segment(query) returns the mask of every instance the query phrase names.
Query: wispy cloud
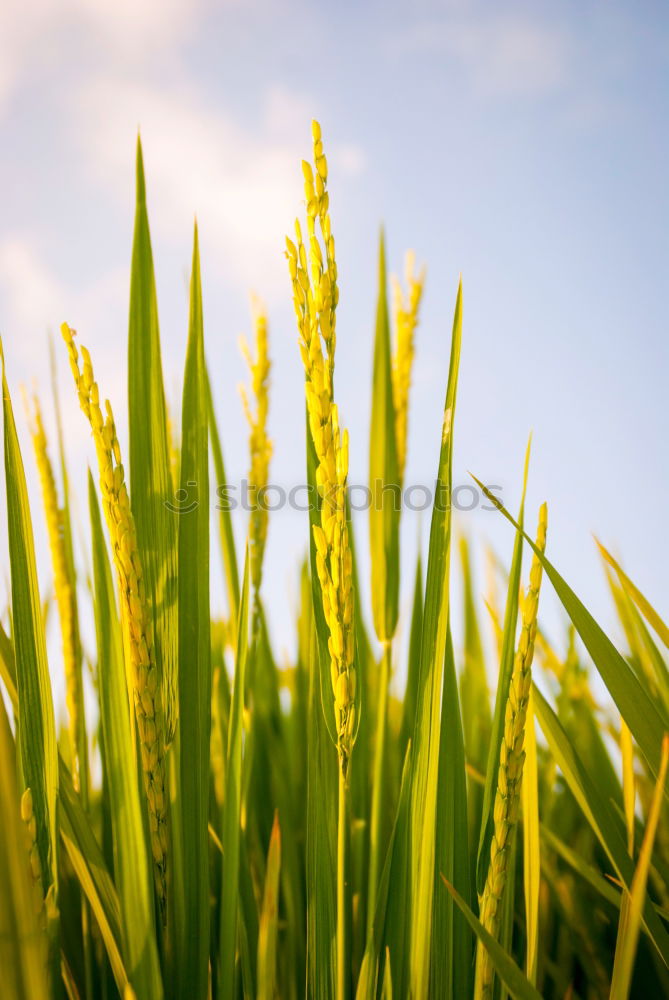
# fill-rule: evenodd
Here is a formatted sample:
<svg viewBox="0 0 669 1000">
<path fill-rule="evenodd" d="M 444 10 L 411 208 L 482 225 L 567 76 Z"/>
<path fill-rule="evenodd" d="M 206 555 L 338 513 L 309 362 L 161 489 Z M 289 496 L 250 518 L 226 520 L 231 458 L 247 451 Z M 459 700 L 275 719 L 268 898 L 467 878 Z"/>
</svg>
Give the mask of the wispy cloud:
<svg viewBox="0 0 669 1000">
<path fill-rule="evenodd" d="M 44 391 L 49 384 L 48 335 L 54 335 L 60 348 L 59 325 L 65 320 L 81 329 L 85 342 L 96 341 L 96 364 L 100 372 L 104 372 L 104 390 L 114 401 L 123 425 L 125 406 L 124 352 L 118 349 L 118 330 L 124 328 L 126 319 L 127 269 L 113 270 L 87 284 L 78 282 L 75 288 L 59 278 L 40 249 L 39 240 L 32 232 L 20 232 L 8 235 L 0 241 L 0 328 L 5 336 L 12 367 L 10 375 L 15 386 L 18 381 L 34 382 Z M 88 439 L 84 424 L 76 415 L 76 402 L 72 393 L 64 397 L 65 410 L 72 418 L 75 447 L 83 449 Z"/>
<path fill-rule="evenodd" d="M 294 166 L 309 149 L 309 122 L 314 109 L 308 97 L 277 86 L 268 88 L 262 113 L 257 121 L 241 125 L 220 101 L 212 105 L 203 91 L 186 78 L 166 88 L 144 80 L 127 81 L 111 75 L 93 81 L 73 99 L 73 133 L 79 142 L 87 170 L 108 188 L 115 186 L 119 197 L 126 203 L 130 186 L 131 151 L 140 124 L 157 233 L 169 239 L 177 239 L 183 244 L 195 212 L 203 222 L 202 233 L 209 254 L 216 254 L 215 264 L 247 287 L 262 280 L 262 294 L 285 293 L 285 266 L 281 234 L 289 230 L 302 202 L 301 179 Z M 364 154 L 357 146 L 345 145 L 332 149 L 332 159 L 345 174 L 356 174 L 364 167 Z"/>
<path fill-rule="evenodd" d="M 98 65 L 113 63 L 119 66 L 145 63 L 155 54 L 168 55 L 171 50 L 181 49 L 197 30 L 212 0 L 87 0 L 29 0 L 25 4 L 7 0 L 0 5 L 0 115 L 23 84 L 46 67 L 57 74 L 70 69 L 73 64 L 85 64 L 92 55 Z M 237 0 L 227 0 L 233 6 Z"/>
<path fill-rule="evenodd" d="M 391 48 L 409 53 L 437 53 L 451 57 L 475 91 L 485 97 L 542 96 L 561 87 L 568 79 L 572 48 L 570 36 L 562 27 L 528 15 L 480 9 L 470 13 L 454 12 L 441 19 L 417 21 L 410 29 L 390 39 Z"/>
</svg>

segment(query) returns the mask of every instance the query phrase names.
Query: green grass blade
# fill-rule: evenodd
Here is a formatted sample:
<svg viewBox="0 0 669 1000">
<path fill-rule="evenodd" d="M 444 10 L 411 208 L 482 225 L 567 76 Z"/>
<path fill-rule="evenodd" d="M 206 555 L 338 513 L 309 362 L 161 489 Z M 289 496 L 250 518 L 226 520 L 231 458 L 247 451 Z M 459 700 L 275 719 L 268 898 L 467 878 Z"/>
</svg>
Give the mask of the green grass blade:
<svg viewBox="0 0 669 1000">
<path fill-rule="evenodd" d="M 234 995 L 235 972 L 237 945 L 239 880 L 241 827 L 240 822 L 242 783 L 242 749 L 244 692 L 248 651 L 249 611 L 249 571 L 247 550 L 245 561 L 238 626 L 234 683 L 229 724 L 223 824 L 223 863 L 221 901 L 219 999 L 226 1000 Z"/>
<path fill-rule="evenodd" d="M 211 663 L 209 585 L 208 423 L 199 250 L 197 226 L 194 235 L 189 329 L 183 391 L 180 488 L 188 491 L 188 483 L 198 483 L 198 507 L 178 517 L 179 691 L 181 794 L 181 827 L 184 903 L 183 917 L 186 933 L 179 969 L 183 990 L 196 1000 L 207 997 L 208 984 L 209 920 L 208 816 L 211 713 Z"/>
<path fill-rule="evenodd" d="M 2 354 L 2 376 L 4 431 L 4 451 L 12 606 L 12 620 L 18 695 L 18 744 L 24 785 L 31 789 L 37 829 L 37 843 L 41 864 L 44 895 L 54 885 L 57 900 L 58 876 L 57 802 L 58 796 L 58 771 L 55 721 L 35 557 L 32 525 L 24 470 L 5 371 L 4 354 Z"/>
<path fill-rule="evenodd" d="M 533 685 L 533 695 L 535 712 L 551 751 L 573 795 L 607 855 L 619 879 L 629 891 L 634 874 L 633 862 L 628 853 L 623 826 L 607 802 L 602 799 L 595 784 L 582 764 L 557 717 L 538 689 Z M 650 900 L 646 898 L 643 914 L 651 939 L 665 963 L 669 966 L 669 935 L 659 919 Z"/>
<path fill-rule="evenodd" d="M 410 961 L 412 994 L 417 997 L 426 996 L 429 986 L 431 940 L 435 875 L 435 857 L 440 728 L 441 690 L 447 640 L 449 607 L 449 566 L 451 531 L 451 493 L 453 428 L 462 331 L 462 288 L 459 284 L 453 324 L 449 373 L 444 410 L 440 455 L 430 534 L 420 666 L 412 760 L 411 876 Z"/>
<path fill-rule="evenodd" d="M 581 855 L 552 832 L 546 825 L 542 824 L 540 828 L 540 836 L 545 845 L 557 854 L 561 859 L 602 896 L 603 899 L 620 909 L 622 895 L 618 889 L 594 867 L 583 859 Z"/>
<path fill-rule="evenodd" d="M 401 506 L 401 492 L 396 439 L 396 420 L 391 373 L 390 329 L 387 300 L 387 283 L 384 236 L 381 232 L 379 247 L 379 281 L 374 352 L 372 398 L 369 451 L 369 486 L 371 497 L 369 520 L 372 614 L 376 634 L 383 647 L 381 663 L 378 675 L 369 853 L 369 876 L 367 886 L 367 930 L 369 934 L 376 906 L 376 894 L 379 875 L 388 839 L 388 823 L 384 822 L 386 815 L 388 752 L 387 742 L 388 716 L 388 691 L 391 669 L 391 642 L 397 625 L 399 594 L 399 530 Z"/>
<path fill-rule="evenodd" d="M 456 1000 L 469 995 L 471 989 L 474 942 L 464 917 L 455 907 L 452 897 L 444 891 L 439 876 L 443 875 L 471 908 L 471 872 L 468 842 L 467 782 L 465 768 L 465 753 L 452 639 L 449 626 L 446 649 L 441 714 L 436 835 L 436 863 L 431 966 L 431 995 L 448 1000 Z"/>
<path fill-rule="evenodd" d="M 508 584 L 502 643 L 502 650 L 486 769 L 476 872 L 476 886 L 479 896 L 483 891 L 490 861 L 490 849 L 493 830 L 493 809 L 498 780 L 499 763 L 506 707 L 514 661 L 523 543 L 522 529 L 530 453 L 530 441 L 528 441 L 525 457 L 521 500 L 519 512 L 519 522 L 521 528 L 516 535 Z"/>
<path fill-rule="evenodd" d="M 173 739 L 177 718 L 177 545 L 175 517 L 166 504 L 174 501 L 171 476 L 167 416 L 164 391 L 154 270 L 149 229 L 141 142 L 137 140 L 136 208 L 131 271 L 128 352 L 128 396 L 130 495 L 148 600 L 153 616 L 155 657 L 162 688 L 167 744 Z"/>
<path fill-rule="evenodd" d="M 541 1000 L 540 995 L 518 967 L 511 957 L 485 928 L 453 887 L 444 878 L 444 883 L 474 932 L 484 945 L 488 951 L 496 971 L 504 985 L 515 1000 Z"/>
<path fill-rule="evenodd" d="M 572 621 L 618 709 L 628 726 L 655 777 L 659 774 L 660 750 L 665 730 L 669 729 L 669 721 L 649 697 L 630 667 L 576 595 L 545 556 L 536 547 L 532 539 L 525 535 L 527 541 L 537 555 L 560 600 Z M 488 497 L 518 531 L 519 525 L 497 499 L 490 494 L 479 480 L 475 480 Z"/>
<path fill-rule="evenodd" d="M 646 888 L 651 861 L 652 851 L 663 802 L 664 789 L 669 759 L 669 734 L 663 740 L 660 770 L 648 816 L 645 833 L 630 890 L 627 905 L 623 904 L 621 911 L 611 984 L 610 1000 L 627 1000 L 630 990 L 643 910 L 646 898 Z"/>
<path fill-rule="evenodd" d="M 491 728 L 490 696 L 487 681 L 482 640 L 477 616 L 469 548 L 465 535 L 460 538 L 460 554 L 462 573 L 464 616 L 464 663 L 460 678 L 459 687 L 464 737 L 467 762 L 479 772 L 485 775 Z M 470 849 L 472 853 L 472 870 L 474 875 L 476 868 L 476 854 L 482 817 L 484 788 L 470 777 L 468 781 L 468 816 Z"/>
<path fill-rule="evenodd" d="M 379 281 L 374 352 L 372 402 L 369 453 L 369 485 L 372 499 L 369 510 L 369 522 L 372 608 L 374 625 L 378 639 L 382 642 L 392 639 L 397 625 L 399 585 L 399 529 L 401 505 L 391 368 L 390 330 L 387 300 L 387 283 L 384 236 L 381 232 L 379 247 Z"/>
<path fill-rule="evenodd" d="M 402 857 L 405 862 L 407 856 L 406 847 L 398 844 L 398 837 L 403 837 L 406 842 L 410 784 L 409 780 L 411 743 L 406 750 L 396 815 L 379 886 L 376 909 L 367 941 L 357 985 L 356 1000 L 375 1000 L 376 996 L 382 957 L 384 958 L 384 981 L 391 976 L 390 967 L 390 953 L 388 947 L 384 948 L 385 933 L 388 917 L 389 897 L 395 896 L 398 884 L 393 883 L 393 894 L 390 893 L 394 859 Z M 397 930 L 398 921 L 394 919 L 390 923 L 389 931 L 393 932 Z"/>
<path fill-rule="evenodd" d="M 420 671 L 420 656 L 423 622 L 423 589 L 422 560 L 419 552 L 416 564 L 408 656 L 407 680 L 402 709 L 402 719 L 400 735 L 400 753 L 404 754 L 408 743 L 414 733 L 418 682 Z"/>
<path fill-rule="evenodd" d="M 207 405 L 209 421 L 209 433 L 216 483 L 219 530 L 228 604 L 228 611 L 231 621 L 237 622 L 240 596 L 238 565 L 230 507 L 226 500 L 226 494 L 222 488 L 227 486 L 227 480 L 221 441 L 216 418 L 209 375 L 207 370 L 206 379 Z"/>
<path fill-rule="evenodd" d="M 279 879 L 281 866 L 281 833 L 277 814 L 276 813 L 272 830 L 268 855 L 258 940 L 257 976 L 258 982 L 258 1000 L 274 1000 L 277 989 L 277 948 Z"/>
<path fill-rule="evenodd" d="M 599 541 L 595 539 L 602 557 L 616 572 L 623 588 L 661 639 L 665 646 L 669 647 L 669 628 L 647 599 L 626 574 L 615 559 Z"/>
<path fill-rule="evenodd" d="M 163 993 L 156 943 L 151 871 L 148 862 L 148 846 L 145 839 L 134 742 L 134 721 L 131 717 L 123 655 L 123 641 L 114 597 L 113 582 L 94 482 L 89 472 L 89 505 L 92 535 L 93 570 L 95 589 L 94 607 L 98 654 L 100 713 L 105 752 L 105 776 L 109 792 L 114 846 L 114 868 L 119 897 L 125 964 L 129 978 L 137 994 L 150 1000 L 161 1000 Z"/>
<path fill-rule="evenodd" d="M 35 912 L 35 892 L 38 888 L 31 883 L 27 846 L 27 831 L 20 815 L 20 798 L 16 780 L 16 759 L 15 748 L 3 699 L 0 695 L 0 812 L 2 819 L 0 826 L 0 967 L 3 981 L 2 992 L 5 1000 L 48 1000 L 51 995 L 48 982 L 47 967 L 48 943 Z"/>
</svg>

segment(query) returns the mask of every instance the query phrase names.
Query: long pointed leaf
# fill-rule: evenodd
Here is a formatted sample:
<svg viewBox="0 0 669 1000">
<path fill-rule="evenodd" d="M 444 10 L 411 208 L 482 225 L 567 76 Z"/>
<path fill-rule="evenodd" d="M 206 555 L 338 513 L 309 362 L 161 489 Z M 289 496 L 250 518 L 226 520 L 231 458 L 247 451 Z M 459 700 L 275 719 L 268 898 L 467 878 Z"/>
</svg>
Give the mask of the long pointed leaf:
<svg viewBox="0 0 669 1000">
<path fill-rule="evenodd" d="M 182 987 L 195 1000 L 206 1000 L 208 988 L 209 920 L 209 873 L 207 849 L 208 835 L 211 710 L 211 657 L 209 589 L 208 421 L 199 252 L 197 226 L 194 234 L 189 331 L 183 390 L 180 486 L 187 491 L 189 483 L 197 483 L 199 499 L 195 510 L 182 512 L 178 519 L 179 635 L 179 690 L 182 848 L 184 903 L 183 921 L 186 935 L 179 965 Z"/>
<path fill-rule="evenodd" d="M 539 690 L 533 685 L 533 696 L 535 712 L 553 755 L 563 774 L 571 791 L 612 864 L 618 878 L 630 890 L 634 873 L 633 863 L 627 851 L 627 845 L 622 825 L 608 803 L 603 801 L 595 784 L 583 766 L 554 712 Z M 651 937 L 665 964 L 669 967 L 669 935 L 659 919 L 650 901 L 646 898 L 643 915 Z"/>
<path fill-rule="evenodd" d="M 379 248 L 379 282 L 374 353 L 372 404 L 369 453 L 369 486 L 372 496 L 369 511 L 372 610 L 376 635 L 382 643 L 393 638 L 397 622 L 399 587 L 399 552 L 400 492 L 391 368 L 390 330 L 387 304 L 385 248 L 384 237 L 381 232 Z"/>
<path fill-rule="evenodd" d="M 18 743 L 24 783 L 31 790 L 37 829 L 37 843 L 41 864 L 44 894 L 54 885 L 57 893 L 58 879 L 57 823 L 58 773 L 55 721 L 36 566 L 32 525 L 24 470 L 5 371 L 4 353 L 2 356 L 2 375 L 4 434 L 4 451 L 12 599 L 12 616 L 18 696 Z"/>
<path fill-rule="evenodd" d="M 128 351 L 128 404 L 131 501 L 148 599 L 153 615 L 155 657 L 161 683 L 168 744 L 174 736 L 177 718 L 177 632 L 176 523 L 168 504 L 173 503 L 167 418 L 164 392 L 154 271 L 148 219 L 142 150 L 138 137 L 136 173 L 136 208 L 131 275 Z"/>
<path fill-rule="evenodd" d="M 544 570 L 573 623 L 622 716 L 625 720 L 655 777 L 659 774 L 660 750 L 665 730 L 669 730 L 669 721 L 648 696 L 630 667 L 576 595 L 545 556 L 537 548 L 532 539 L 525 535 L 526 540 L 542 563 Z M 518 524 L 494 496 L 490 494 L 479 480 L 475 479 L 480 487 L 516 530 L 521 530 Z"/>
<path fill-rule="evenodd" d="M 410 948 L 411 990 L 416 997 L 426 996 L 429 985 L 435 867 L 436 828 L 439 758 L 441 691 L 447 640 L 449 608 L 449 566 L 451 531 L 451 494 L 453 430 L 462 330 L 462 285 L 458 289 L 453 325 L 449 372 L 444 411 L 438 472 L 430 535 L 421 650 L 421 658 L 412 759 L 411 912 L 411 944 Z"/>
</svg>

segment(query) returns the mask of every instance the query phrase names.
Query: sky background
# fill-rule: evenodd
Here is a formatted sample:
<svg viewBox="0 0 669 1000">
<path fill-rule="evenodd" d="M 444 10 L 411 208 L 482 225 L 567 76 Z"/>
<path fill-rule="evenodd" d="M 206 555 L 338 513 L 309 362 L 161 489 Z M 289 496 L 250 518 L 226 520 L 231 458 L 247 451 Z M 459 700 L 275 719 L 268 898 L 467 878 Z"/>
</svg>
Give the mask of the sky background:
<svg viewBox="0 0 669 1000">
<path fill-rule="evenodd" d="M 310 120 L 321 120 L 330 169 L 331 211 L 340 279 L 336 390 L 343 422 L 351 433 L 351 482 L 366 481 L 378 229 L 386 225 L 390 269 L 398 271 L 409 246 L 429 266 L 412 392 L 407 483 L 431 483 L 436 469 L 455 295 L 460 271 L 464 286 L 464 337 L 455 436 L 454 482 L 466 484 L 468 469 L 497 486 L 512 510 L 517 507 L 525 441 L 534 432 L 527 515 L 533 530 L 538 503 L 549 500 L 549 556 L 605 626 L 613 629 L 613 617 L 591 533 L 610 546 L 661 613 L 669 613 L 667 506 L 669 495 L 667 436 L 669 221 L 669 14 L 665 3 L 394 2 L 350 3 L 178 0 L 4 0 L 0 9 L 0 327 L 32 494 L 42 589 L 50 579 L 35 472 L 18 389 L 33 382 L 48 399 L 48 335 L 66 318 L 91 350 L 102 394 L 111 398 L 125 446 L 127 302 L 134 203 L 134 147 L 138 126 L 143 138 L 167 391 L 173 409 L 179 408 L 187 326 L 187 287 L 194 213 L 200 228 L 206 344 L 229 477 L 236 482 L 247 470 L 247 433 L 236 387 L 246 376 L 236 338 L 250 329 L 249 292 L 262 296 L 268 308 L 273 362 L 270 431 L 275 443 L 272 480 L 288 487 L 304 480 L 303 384 L 282 239 L 303 212 L 300 160 L 310 155 Z M 298 559 L 306 549 L 305 515 L 282 510 L 271 519 L 263 588 L 277 648 L 292 650 Z M 95 458 L 59 340 L 60 381 L 72 478 L 79 497 L 85 499 L 85 466 Z M 480 551 L 487 542 L 508 562 L 514 537 L 498 514 L 479 511 L 456 519 Z M 428 517 L 404 515 L 404 614 L 406 618 L 419 527 L 426 538 Z M 548 587 L 541 611 L 550 631 L 561 638 L 562 618 Z M 222 607 L 219 553 L 213 547 L 213 604 Z M 1 604 L 6 602 L 8 570 L 3 526 Z M 366 578 L 366 524 L 355 524 Z M 79 502 L 79 536 L 87 544 L 85 505 Z M 246 522 L 235 518 L 241 547 Z M 477 592 L 485 585 L 479 557 Z"/>
</svg>

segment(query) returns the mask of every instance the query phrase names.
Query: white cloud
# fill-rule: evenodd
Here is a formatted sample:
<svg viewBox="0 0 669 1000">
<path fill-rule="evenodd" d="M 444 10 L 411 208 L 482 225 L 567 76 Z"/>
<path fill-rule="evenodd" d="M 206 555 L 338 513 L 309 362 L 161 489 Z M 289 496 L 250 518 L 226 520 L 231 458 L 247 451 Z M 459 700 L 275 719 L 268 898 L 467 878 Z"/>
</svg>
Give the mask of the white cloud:
<svg viewBox="0 0 669 1000">
<path fill-rule="evenodd" d="M 138 123 L 141 127 L 153 230 L 184 245 L 196 213 L 203 242 L 231 278 L 262 291 L 263 295 L 284 294 L 286 277 L 282 234 L 291 231 L 294 218 L 302 209 L 301 157 L 310 154 L 310 99 L 278 87 L 270 87 L 259 123 L 241 126 L 220 102 L 214 107 L 203 92 L 188 81 L 175 81 L 168 87 L 159 87 L 144 80 L 125 81 L 115 77 L 101 77 L 76 96 L 73 111 L 73 133 L 80 143 L 88 169 L 107 189 L 114 184 L 125 204 L 131 187 L 131 156 Z M 331 146 L 332 159 L 347 174 L 358 173 L 364 167 L 363 151 L 352 145 Z"/>
<path fill-rule="evenodd" d="M 87 286 L 70 287 L 59 279 L 47 264 L 37 242 L 30 233 L 14 233 L 0 241 L 0 329 L 5 344 L 11 384 L 14 388 L 20 383 L 36 384 L 42 394 L 47 394 L 50 376 L 47 340 L 50 333 L 55 336 L 60 359 L 64 362 L 64 349 L 58 333 L 60 324 L 64 319 L 80 330 L 84 344 L 96 340 L 95 361 L 97 371 L 104 372 L 104 391 L 112 400 L 118 415 L 124 415 L 125 383 L 124 367 L 125 351 L 119 348 L 118 330 L 126 327 L 127 271 L 119 269 L 102 276 Z M 70 414 L 76 446 L 82 449 L 88 438 L 84 420 L 76 415 L 76 401 L 71 393 L 63 396 L 64 409 Z"/>
<path fill-rule="evenodd" d="M 439 52 L 455 57 L 475 90 L 484 96 L 541 96 L 560 87 L 568 80 L 571 50 L 569 37 L 562 28 L 519 14 L 479 12 L 464 16 L 454 16 L 447 20 L 418 22 L 411 30 L 391 41 L 392 48 L 410 52 Z"/>
<path fill-rule="evenodd" d="M 93 53 L 99 63 L 117 62 L 144 64 L 153 54 L 169 55 L 170 50 L 179 50 L 198 28 L 212 0 L 23 0 L 3 0 L 0 4 L 0 113 L 4 111 L 21 85 L 48 67 L 57 73 L 77 59 L 83 63 Z M 226 0 L 233 5 L 238 0 Z"/>
</svg>

